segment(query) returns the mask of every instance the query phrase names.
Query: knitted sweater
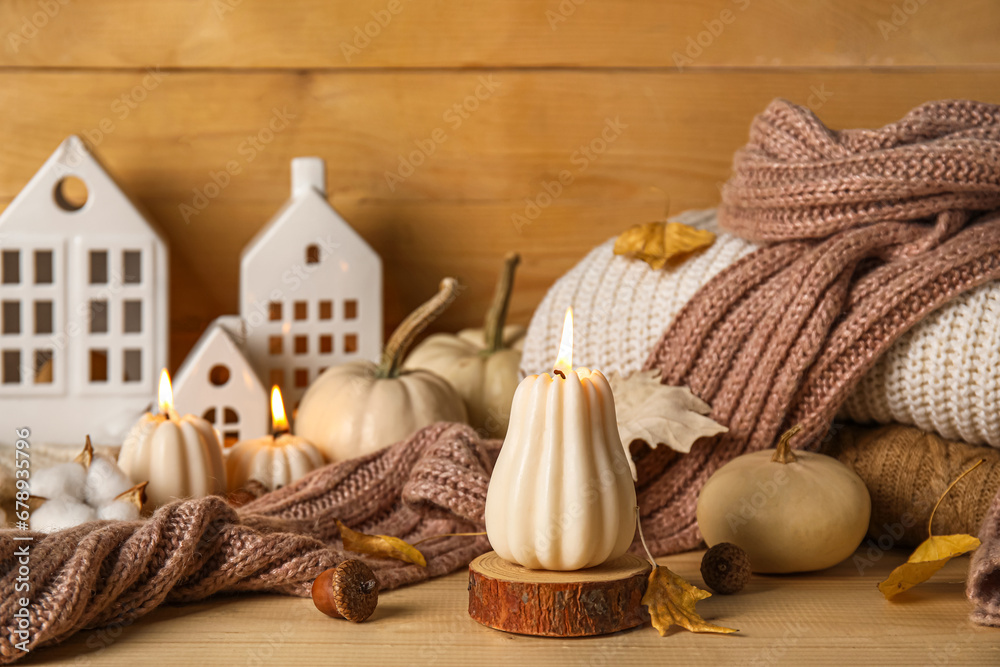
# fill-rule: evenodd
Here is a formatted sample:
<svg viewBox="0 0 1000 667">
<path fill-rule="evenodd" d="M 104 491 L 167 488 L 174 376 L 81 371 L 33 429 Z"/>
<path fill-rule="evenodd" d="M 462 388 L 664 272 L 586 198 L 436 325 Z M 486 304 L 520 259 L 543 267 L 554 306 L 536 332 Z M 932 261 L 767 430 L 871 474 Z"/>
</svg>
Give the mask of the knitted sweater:
<svg viewBox="0 0 1000 667">
<path fill-rule="evenodd" d="M 574 307 L 574 362 L 586 367 L 628 374 L 640 369 L 664 331 L 698 290 L 724 269 L 757 249 L 759 245 L 719 229 L 715 210 L 685 212 L 673 219 L 718 234 L 714 245 L 678 266 L 664 270 L 652 270 L 644 261 L 613 255 L 614 238 L 597 247 L 553 285 L 533 315 L 524 343 L 522 370 L 529 374 L 548 371 L 557 353 L 566 307 Z M 840 415 L 854 422 L 907 423 L 952 440 L 1000 447 L 1000 411 L 995 409 L 1000 381 L 1000 282 L 990 281 L 957 296 L 904 333 L 862 378 L 841 409 Z"/>
</svg>

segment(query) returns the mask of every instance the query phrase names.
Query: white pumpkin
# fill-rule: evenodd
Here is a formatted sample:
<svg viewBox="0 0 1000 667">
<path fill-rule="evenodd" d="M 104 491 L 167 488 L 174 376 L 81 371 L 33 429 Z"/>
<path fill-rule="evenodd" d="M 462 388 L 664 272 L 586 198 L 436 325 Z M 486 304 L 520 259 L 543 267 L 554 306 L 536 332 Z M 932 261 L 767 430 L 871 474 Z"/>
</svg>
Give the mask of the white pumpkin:
<svg viewBox="0 0 1000 667">
<path fill-rule="evenodd" d="M 251 480 L 256 480 L 270 491 L 286 486 L 302 477 L 306 474 L 325 465 L 325 460 L 321 452 L 305 439 L 286 433 L 275 436 L 267 436 L 251 440 L 242 441 L 233 446 L 226 456 L 227 479 L 229 491 L 233 492 L 242 488 Z"/>
<path fill-rule="evenodd" d="M 788 441 L 797 430 L 793 429 L 783 435 L 776 450 L 765 450 L 739 456 L 717 470 L 705 484 L 699 496 L 696 513 L 699 529 L 710 547 L 722 542 L 732 542 L 747 551 L 754 573 L 784 573 L 814 571 L 833 566 L 850 557 L 862 541 L 868 529 L 871 509 L 869 492 L 860 477 L 845 465 L 828 456 L 808 451 L 791 452 Z"/>
<path fill-rule="evenodd" d="M 447 380 L 464 399 L 469 415 L 469 423 L 486 437 L 501 438 L 505 435 L 510 415 L 511 403 L 520 378 L 521 345 L 526 330 L 521 326 L 505 326 L 516 267 L 520 260 L 519 255 L 513 253 L 507 256 L 492 305 L 487 314 L 484 329 L 465 329 L 457 334 L 435 334 L 416 346 L 405 362 L 404 368 L 430 370 Z"/>
<path fill-rule="evenodd" d="M 463 399 L 449 383 L 436 374 L 422 370 L 401 372 L 400 366 L 403 356 L 417 334 L 453 300 L 458 290 L 457 280 L 446 278 L 441 284 L 439 293 L 407 317 L 389 339 L 380 364 L 360 361 L 329 368 L 310 385 L 298 408 L 294 433 L 312 443 L 331 461 L 341 461 L 370 453 L 405 439 L 421 428 L 439 421 L 466 422 L 467 413 Z"/>
<path fill-rule="evenodd" d="M 149 480 L 146 490 L 150 507 L 157 507 L 179 498 L 199 497 L 226 493 L 226 475 L 221 445 L 211 424 L 205 420 L 192 415 L 178 416 L 170 409 L 169 416 L 146 413 L 127 435 L 118 457 L 118 466 L 136 483 Z"/>
</svg>

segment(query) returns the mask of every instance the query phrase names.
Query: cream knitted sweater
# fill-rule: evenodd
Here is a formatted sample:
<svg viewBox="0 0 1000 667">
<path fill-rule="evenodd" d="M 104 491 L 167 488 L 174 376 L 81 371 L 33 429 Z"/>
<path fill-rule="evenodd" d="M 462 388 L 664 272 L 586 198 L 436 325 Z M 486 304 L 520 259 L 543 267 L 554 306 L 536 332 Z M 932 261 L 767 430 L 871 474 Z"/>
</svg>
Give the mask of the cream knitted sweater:
<svg viewBox="0 0 1000 667">
<path fill-rule="evenodd" d="M 718 230 L 714 210 L 686 212 L 674 219 L 719 234 L 714 245 L 673 270 L 654 271 L 644 262 L 613 255 L 614 238 L 596 248 L 552 287 L 532 318 L 524 346 L 522 369 L 529 374 L 549 370 L 557 350 L 566 307 L 574 308 L 574 364 L 611 372 L 629 373 L 639 370 L 667 326 L 696 291 L 720 271 L 757 248 L 756 244 Z M 910 424 L 953 440 L 1000 447 L 1000 411 L 995 410 L 1000 383 L 1000 284 L 994 281 L 966 292 L 930 315 L 901 337 L 864 378 L 841 410 L 841 416 L 855 421 Z"/>
</svg>

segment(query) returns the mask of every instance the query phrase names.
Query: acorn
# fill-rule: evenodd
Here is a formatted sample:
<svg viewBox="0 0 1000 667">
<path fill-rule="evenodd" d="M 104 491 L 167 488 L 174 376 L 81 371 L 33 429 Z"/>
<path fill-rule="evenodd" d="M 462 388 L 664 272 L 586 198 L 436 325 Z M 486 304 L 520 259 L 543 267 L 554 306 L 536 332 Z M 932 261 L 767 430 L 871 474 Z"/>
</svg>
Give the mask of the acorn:
<svg viewBox="0 0 1000 667">
<path fill-rule="evenodd" d="M 317 609 L 328 616 L 335 618 L 344 618 L 353 622 L 362 622 L 372 614 L 378 604 L 379 583 L 370 567 L 360 560 L 348 559 L 335 568 L 324 571 L 314 582 L 312 588 L 312 599 Z"/>
<path fill-rule="evenodd" d="M 706 585 L 715 592 L 722 594 L 733 594 L 742 590 L 749 581 L 751 576 L 751 566 L 748 554 L 741 548 L 733 543 L 723 542 L 712 547 L 704 554 L 701 565 L 701 574 Z"/>
</svg>

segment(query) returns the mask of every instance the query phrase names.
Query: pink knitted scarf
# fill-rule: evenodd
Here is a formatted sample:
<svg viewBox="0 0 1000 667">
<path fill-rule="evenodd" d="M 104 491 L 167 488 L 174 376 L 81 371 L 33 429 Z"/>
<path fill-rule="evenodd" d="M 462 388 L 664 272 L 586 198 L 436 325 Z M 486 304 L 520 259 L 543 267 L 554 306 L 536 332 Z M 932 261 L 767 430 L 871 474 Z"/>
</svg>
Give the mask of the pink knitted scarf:
<svg viewBox="0 0 1000 667">
<path fill-rule="evenodd" d="M 1000 221 L 973 215 L 1000 207 L 1000 108 L 971 102 L 939 102 L 918 107 L 899 122 L 878 130 L 829 131 L 807 110 L 778 100 L 754 121 L 749 145 L 737 154 L 720 217 L 724 227 L 752 239 L 773 242 L 715 277 L 680 313 L 651 354 L 646 367 L 662 369 L 664 383 L 686 384 L 713 405 L 713 416 L 731 429 L 723 436 L 699 443 L 684 457 L 664 448 L 637 452 L 639 498 L 647 540 L 658 554 L 692 548 L 700 541 L 693 513 L 698 490 L 713 470 L 740 453 L 770 446 L 781 430 L 797 422 L 805 426 L 796 443 L 815 448 L 851 387 L 907 328 L 953 296 L 1000 275 Z M 32 543 L 15 541 L 11 532 L 0 534 L 0 663 L 12 662 L 26 655 L 16 648 L 18 597 L 29 598 L 28 647 L 57 643 L 83 628 L 129 623 L 162 603 L 197 600 L 216 593 L 265 590 L 305 596 L 317 574 L 345 558 L 333 519 L 365 532 L 392 534 L 412 541 L 436 534 L 481 530 L 487 485 L 500 442 L 481 440 L 466 426 L 437 424 L 395 446 L 363 458 L 331 465 L 237 510 L 217 498 L 182 501 L 163 507 L 149 521 L 130 523 L 95 522 L 53 535 L 32 534 Z M 484 538 L 451 537 L 426 543 L 427 568 L 369 559 L 386 589 L 456 570 L 489 547 Z M 1000 498 L 982 526 L 984 543 L 970 569 L 969 595 L 978 605 L 976 621 L 1000 622 Z M 29 591 L 15 594 L 20 548 L 30 544 Z"/>
</svg>

